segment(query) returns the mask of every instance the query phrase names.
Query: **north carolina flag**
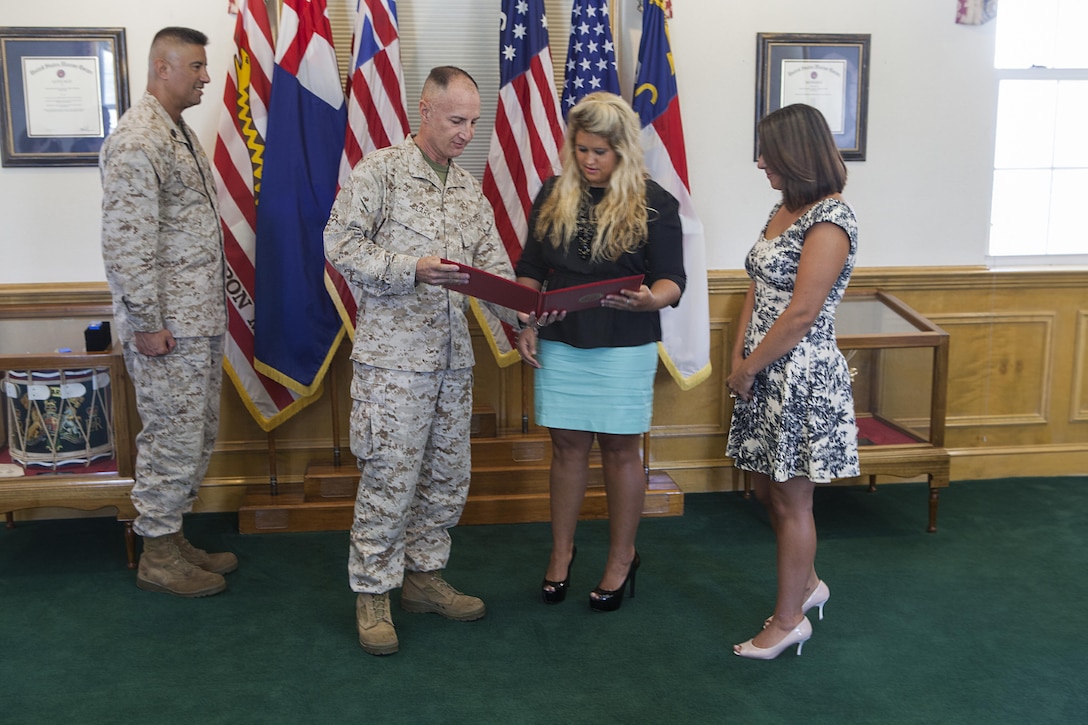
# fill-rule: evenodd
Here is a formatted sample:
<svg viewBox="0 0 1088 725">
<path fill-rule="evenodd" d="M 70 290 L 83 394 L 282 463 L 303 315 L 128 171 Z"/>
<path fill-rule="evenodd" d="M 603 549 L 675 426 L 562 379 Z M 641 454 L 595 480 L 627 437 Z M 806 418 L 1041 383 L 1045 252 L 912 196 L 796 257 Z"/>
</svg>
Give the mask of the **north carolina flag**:
<svg viewBox="0 0 1088 725">
<path fill-rule="evenodd" d="M 571 16 L 571 28 L 565 72 L 562 100 L 565 117 L 572 107 L 586 95 L 599 91 L 605 91 L 620 95 L 620 87 L 616 67 L 615 50 L 609 16 L 609 0 L 574 0 Z"/>
<path fill-rule="evenodd" d="M 564 123 L 553 81 L 554 76 L 543 0 L 503 0 L 500 18 L 500 86 L 495 123 L 483 180 L 483 191 L 493 207 L 496 227 L 512 263 L 516 265 L 525 242 L 532 202 L 545 180 L 561 171 L 560 153 L 564 138 Z M 494 318 L 484 319 L 483 310 L 473 299 L 473 308 L 482 327 L 490 333 L 489 342 L 500 365 L 504 366 L 517 361 L 520 357 L 510 344 L 509 335 Z"/>
<path fill-rule="evenodd" d="M 325 260 L 322 235 L 335 195 L 346 122 L 346 109 L 324 0 L 283 0 L 269 114 L 264 174 L 257 214 L 255 353 L 257 370 L 305 396 L 320 391 L 320 384 L 337 345 L 344 334 L 339 315 L 325 287 Z"/>
<path fill-rule="evenodd" d="M 269 101 L 274 61 L 274 50 L 268 15 L 263 1 L 242 1 L 238 8 L 234 35 L 236 51 L 227 73 L 213 161 L 224 240 L 228 302 L 228 333 L 225 340 L 224 368 L 250 413 L 263 430 L 269 431 L 317 398 L 300 396 L 254 369 L 253 350 L 254 342 L 255 250 L 256 209 L 263 172 Z"/>
<path fill-rule="evenodd" d="M 400 56 L 399 34 L 395 0 L 359 0 L 354 33 L 352 74 L 349 78 L 347 128 L 339 172 L 339 184 L 343 185 L 360 159 L 371 151 L 400 143 L 410 132 L 406 102 L 406 93 Z M 346 329 L 353 337 L 358 304 L 358 298 L 350 285 L 331 264 L 326 263 L 326 284 Z"/>
<path fill-rule="evenodd" d="M 709 308 L 705 244 L 702 224 L 695 212 L 689 191 L 685 148 L 676 80 L 666 23 L 664 0 L 643 0 L 643 24 L 632 105 L 643 123 L 642 140 L 647 165 L 653 178 L 679 201 L 683 233 L 684 262 L 687 279 L 685 291 L 678 306 L 661 310 L 663 340 L 659 345 L 659 356 L 681 389 L 687 390 L 707 379 L 711 372 L 709 353 Z"/>
</svg>

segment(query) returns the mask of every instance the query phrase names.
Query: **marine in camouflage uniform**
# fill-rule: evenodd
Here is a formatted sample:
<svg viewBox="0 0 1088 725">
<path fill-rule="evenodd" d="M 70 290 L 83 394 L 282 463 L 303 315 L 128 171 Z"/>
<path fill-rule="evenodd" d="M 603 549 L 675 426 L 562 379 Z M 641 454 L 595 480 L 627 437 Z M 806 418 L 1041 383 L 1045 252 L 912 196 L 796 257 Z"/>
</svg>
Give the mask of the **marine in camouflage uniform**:
<svg viewBox="0 0 1088 725">
<path fill-rule="evenodd" d="M 218 429 L 223 349 L 226 315 L 222 236 L 214 181 L 209 162 L 195 134 L 181 118 L 180 111 L 199 102 L 203 84 L 208 82 L 203 33 L 181 28 L 167 28 L 157 35 L 151 51 L 148 91 L 125 114 L 103 144 L 100 157 L 102 184 L 102 251 L 114 305 L 114 317 L 143 426 L 136 438 L 137 455 L 132 499 L 139 514 L 133 528 L 146 540 L 137 582 L 142 588 L 188 596 L 212 595 L 226 586 L 221 574 L 237 566 L 234 554 L 208 554 L 191 546 L 182 535 L 182 515 L 190 511 L 206 471 Z"/>
<path fill-rule="evenodd" d="M 440 579 L 413 578 L 416 573 L 435 573 L 445 567 L 450 553 L 449 529 L 457 523 L 466 501 L 470 475 L 470 425 L 474 360 L 467 318 L 470 298 L 441 286 L 441 275 L 421 281 L 419 265 L 445 258 L 513 279 L 510 262 L 495 230 L 492 210 L 475 178 L 452 160 L 472 136 L 472 110 L 450 115 L 462 127 L 456 145 L 438 163 L 426 154 L 443 148 L 442 131 L 434 131 L 442 106 L 425 102 L 430 91 L 438 92 L 429 78 L 420 107 L 424 121 L 419 135 L 398 145 L 370 153 L 358 165 L 338 195 L 324 233 L 327 258 L 361 294 L 353 348 L 351 447 L 361 472 L 350 539 L 349 580 L 352 590 L 363 595 L 382 595 L 405 583 L 400 604 L 411 611 L 434 611 L 454 619 L 474 619 L 484 615 L 483 602 L 459 594 Z M 361 644 L 372 654 L 389 654 L 397 649 L 387 608 L 376 615 L 388 623 L 389 637 L 376 644 L 364 637 L 363 613 L 359 615 Z M 461 82 L 478 118 L 478 92 L 464 71 L 446 68 L 451 95 Z M 491 310 L 504 321 L 517 322 L 513 311 L 496 307 Z"/>
</svg>

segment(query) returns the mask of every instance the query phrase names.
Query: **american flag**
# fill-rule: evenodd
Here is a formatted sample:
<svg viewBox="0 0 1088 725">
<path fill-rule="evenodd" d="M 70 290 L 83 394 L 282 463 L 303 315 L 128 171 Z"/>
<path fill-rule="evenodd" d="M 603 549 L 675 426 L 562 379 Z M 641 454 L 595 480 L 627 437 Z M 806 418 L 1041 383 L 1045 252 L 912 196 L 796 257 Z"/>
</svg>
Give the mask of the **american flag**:
<svg viewBox="0 0 1088 725">
<path fill-rule="evenodd" d="M 226 263 L 228 303 L 228 334 L 225 341 L 225 368 L 247 409 L 263 430 L 270 431 L 303 407 L 316 400 L 316 396 L 302 397 L 255 370 L 253 356 L 254 340 L 256 211 L 262 175 L 274 54 L 269 18 L 263 0 L 239 1 L 234 34 L 236 51 L 226 77 L 223 108 L 219 120 L 213 167 L 217 187 Z"/>
<path fill-rule="evenodd" d="M 608 6 L 610 0 L 575 0 L 572 7 L 570 36 L 565 73 L 563 97 L 562 102 L 565 115 L 585 95 L 598 91 L 607 91 L 618 95 L 620 91 Z"/>
<path fill-rule="evenodd" d="M 348 81 L 348 125 L 339 174 L 340 186 L 345 183 L 355 165 L 370 151 L 400 143 L 410 132 L 406 102 L 406 93 L 401 62 L 398 24 L 395 0 L 359 0 L 354 32 L 353 53 L 353 71 Z M 326 282 L 346 329 L 353 335 L 358 305 L 358 300 L 347 281 L 330 264 L 326 263 Z"/>
<path fill-rule="evenodd" d="M 643 24 L 632 105 L 643 123 L 642 140 L 647 165 L 653 178 L 679 201 L 683 233 L 684 262 L 687 279 L 685 290 L 678 307 L 661 309 L 662 340 L 659 346 L 660 357 L 677 384 L 684 390 L 693 388 L 712 374 L 709 353 L 709 306 L 704 232 L 689 193 L 686 156 L 675 70 L 666 25 L 664 3 L 660 0 L 647 0 L 643 5 Z"/>
<path fill-rule="evenodd" d="M 563 142 L 564 126 L 553 80 L 554 76 L 543 0 L 503 0 L 500 21 L 500 85 L 495 124 L 484 175 L 483 189 L 493 208 L 498 231 L 513 264 L 518 261 L 527 233 L 528 218 L 534 198 L 546 179 L 561 172 L 560 153 Z"/>
<path fill-rule="evenodd" d="M 564 138 L 564 123 L 553 80 L 554 76 L 543 0 L 503 0 L 500 18 L 500 87 L 494 128 L 484 175 L 483 190 L 493 209 L 497 230 L 512 263 L 516 265 L 526 239 L 532 202 L 545 180 L 561 171 L 560 153 Z M 478 321 L 489 336 L 488 342 L 500 366 L 510 365 L 521 358 L 512 347 L 512 332 L 473 300 L 472 305 Z"/>
</svg>

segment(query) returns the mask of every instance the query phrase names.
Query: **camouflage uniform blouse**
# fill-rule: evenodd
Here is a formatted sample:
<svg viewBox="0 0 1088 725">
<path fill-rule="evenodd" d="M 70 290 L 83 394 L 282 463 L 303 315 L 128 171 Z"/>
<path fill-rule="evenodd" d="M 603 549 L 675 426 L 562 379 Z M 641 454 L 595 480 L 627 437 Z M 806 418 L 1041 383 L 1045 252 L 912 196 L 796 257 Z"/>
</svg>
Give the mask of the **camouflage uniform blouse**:
<svg viewBox="0 0 1088 725">
<path fill-rule="evenodd" d="M 474 360 L 466 315 L 470 298 L 441 287 L 415 283 L 416 260 L 431 255 L 470 265 L 513 280 L 512 267 L 495 229 L 492 210 L 475 178 L 454 162 L 450 164 L 445 188 L 410 137 L 399 145 L 372 152 L 359 163 L 336 198 L 324 235 L 327 259 L 360 293 L 352 360 L 379 368 L 421 372 L 472 367 Z M 514 312 L 495 306 L 491 310 L 503 321 L 516 322 Z"/>
<path fill-rule="evenodd" d="M 223 335 L 226 325 L 222 239 L 214 181 L 207 158 L 194 133 L 183 121 L 176 125 L 157 99 L 148 92 L 122 116 L 117 128 L 106 138 L 99 156 L 103 189 L 102 246 L 107 278 L 113 296 L 115 319 L 121 340 L 130 341 L 135 331 L 148 332 L 169 329 L 176 338 Z"/>
</svg>

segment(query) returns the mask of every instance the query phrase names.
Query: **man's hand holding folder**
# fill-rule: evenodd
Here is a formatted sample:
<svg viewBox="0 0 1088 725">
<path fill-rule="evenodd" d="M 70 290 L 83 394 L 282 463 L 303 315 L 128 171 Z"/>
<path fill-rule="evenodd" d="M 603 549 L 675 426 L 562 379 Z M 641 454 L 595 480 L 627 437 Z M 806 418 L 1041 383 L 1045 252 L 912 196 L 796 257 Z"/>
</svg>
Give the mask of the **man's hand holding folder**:
<svg viewBox="0 0 1088 725">
<path fill-rule="evenodd" d="M 538 290 L 473 267 L 442 259 L 444 264 L 458 264 L 461 271 L 469 274 L 468 284 L 459 285 L 446 285 L 449 289 L 521 312 L 533 315 L 538 319 L 551 312 L 572 312 L 601 306 L 601 300 L 608 295 L 618 295 L 623 290 L 639 290 L 645 275 L 636 275 L 612 279 L 555 290 Z"/>
</svg>

